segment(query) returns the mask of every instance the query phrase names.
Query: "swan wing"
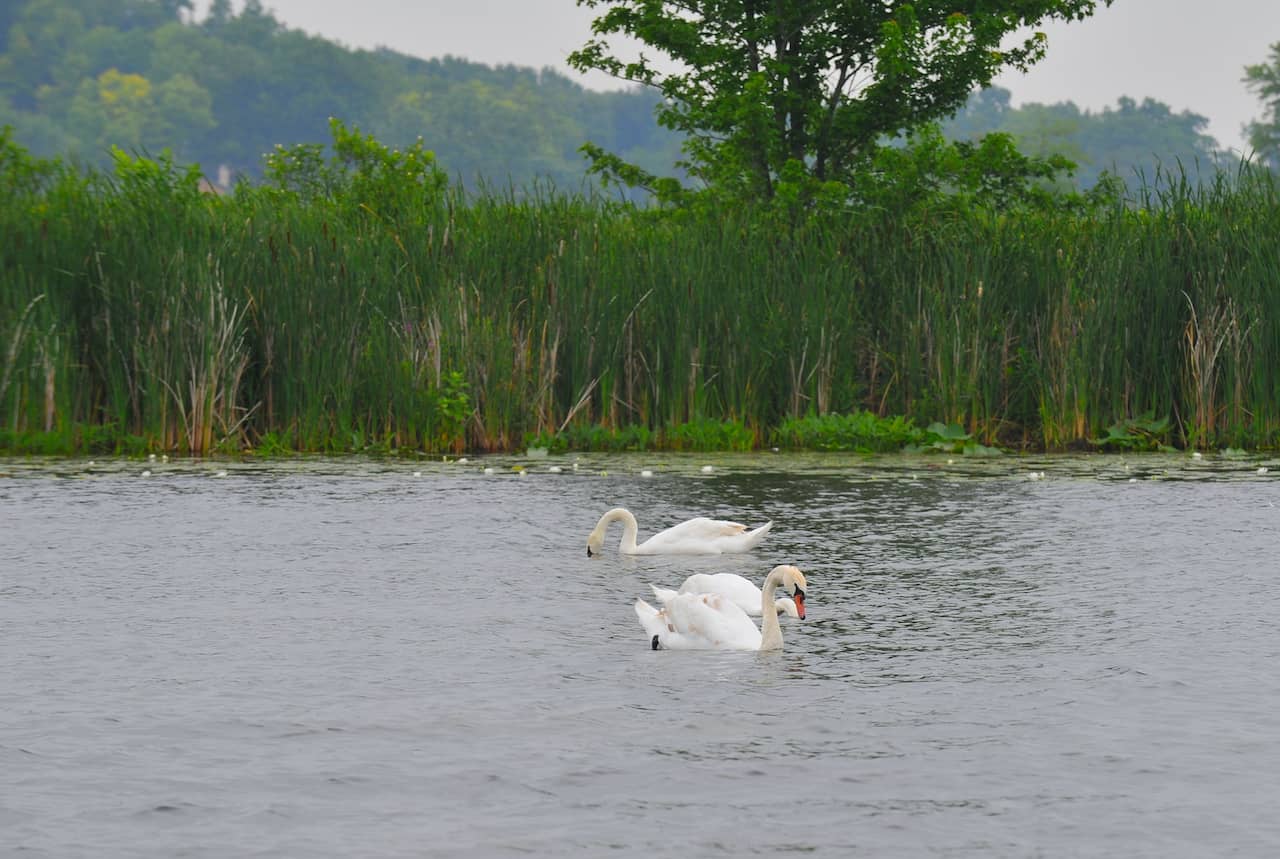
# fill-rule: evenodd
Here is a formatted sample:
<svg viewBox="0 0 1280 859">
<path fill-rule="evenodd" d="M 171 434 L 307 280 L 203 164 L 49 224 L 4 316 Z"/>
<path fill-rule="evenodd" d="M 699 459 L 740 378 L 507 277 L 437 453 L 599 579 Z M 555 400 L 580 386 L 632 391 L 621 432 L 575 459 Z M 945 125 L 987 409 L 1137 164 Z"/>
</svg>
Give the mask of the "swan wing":
<svg viewBox="0 0 1280 859">
<path fill-rule="evenodd" d="M 760 543 L 771 526 L 771 522 L 752 531 L 741 523 L 698 517 L 678 524 L 656 534 L 637 547 L 636 554 L 716 554 L 746 551 Z"/>
<path fill-rule="evenodd" d="M 772 527 L 771 521 L 755 529 L 732 535 L 723 536 L 716 541 L 722 553 L 736 553 L 750 551 L 762 543 Z"/>
<path fill-rule="evenodd" d="M 698 594 L 722 594 L 750 615 L 760 615 L 762 610 L 762 593 L 760 587 L 744 577 L 736 574 L 725 573 L 715 574 L 695 574 L 687 578 L 680 587 L 680 592 Z"/>
<path fill-rule="evenodd" d="M 665 606 L 669 632 L 658 635 L 661 646 L 674 649 L 756 650 L 760 648 L 761 634 L 749 617 L 731 601 L 718 594 L 679 594 Z"/>
</svg>

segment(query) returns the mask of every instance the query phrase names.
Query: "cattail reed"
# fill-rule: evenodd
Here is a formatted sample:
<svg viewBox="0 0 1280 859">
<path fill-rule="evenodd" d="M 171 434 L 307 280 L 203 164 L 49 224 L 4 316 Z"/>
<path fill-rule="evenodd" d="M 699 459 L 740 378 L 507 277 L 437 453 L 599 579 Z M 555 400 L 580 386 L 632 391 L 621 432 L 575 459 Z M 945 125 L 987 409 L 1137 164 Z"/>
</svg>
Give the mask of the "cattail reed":
<svg viewBox="0 0 1280 859">
<path fill-rule="evenodd" d="M 574 436 L 581 444 L 603 444 L 601 433 L 683 449 L 747 448 L 776 438 L 802 444 L 813 417 L 870 415 L 956 425 L 985 444 L 1054 449 L 1085 446 L 1116 422 L 1148 416 L 1170 419 L 1166 444 L 1271 447 L 1280 443 L 1280 203 L 1274 176 L 1248 168 L 1199 183 L 1175 176 L 1128 200 L 1068 208 L 997 211 L 978 206 L 918 208 L 907 212 L 856 211 L 786 226 L 749 208 L 671 214 L 543 188 L 467 195 L 439 179 L 425 154 L 390 153 L 365 140 L 364 160 L 326 183 L 243 185 L 222 198 L 199 193 L 195 175 L 163 161 L 121 156 L 112 175 L 86 174 L 17 155 L 0 166 L 0 447 L 6 450 L 163 449 L 195 454 L 266 447 L 330 452 L 517 448 L 533 434 Z M 834 437 L 860 438 L 850 424 L 832 425 Z"/>
</svg>

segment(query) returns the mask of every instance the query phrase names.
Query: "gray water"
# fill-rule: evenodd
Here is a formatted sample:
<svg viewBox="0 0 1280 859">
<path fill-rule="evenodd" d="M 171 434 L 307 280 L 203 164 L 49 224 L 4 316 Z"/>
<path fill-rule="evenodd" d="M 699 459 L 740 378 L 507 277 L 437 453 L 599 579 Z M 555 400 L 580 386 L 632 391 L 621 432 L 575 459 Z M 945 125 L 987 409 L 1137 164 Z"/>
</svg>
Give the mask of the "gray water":
<svg viewBox="0 0 1280 859">
<path fill-rule="evenodd" d="M 270 857 L 709 856 L 805 852 L 834 857 L 1280 856 L 1280 582 L 1280 463 L 1209 456 L 958 459 L 762 456 L 733 457 L 580 457 L 452 463 L 334 460 L 265 463 L 0 461 L 0 855 L 43 857 L 265 856 Z M 652 582 L 674 587 L 691 572 L 737 571 L 759 580 L 778 562 L 798 563 L 809 578 L 807 621 L 785 620 L 783 653 L 653 652 L 630 607 Z M 621 558 L 616 525 L 603 557 L 587 559 L 584 538 L 601 512 L 617 504 L 636 511 L 643 536 L 697 514 L 776 524 L 764 547 L 747 556 Z"/>
</svg>

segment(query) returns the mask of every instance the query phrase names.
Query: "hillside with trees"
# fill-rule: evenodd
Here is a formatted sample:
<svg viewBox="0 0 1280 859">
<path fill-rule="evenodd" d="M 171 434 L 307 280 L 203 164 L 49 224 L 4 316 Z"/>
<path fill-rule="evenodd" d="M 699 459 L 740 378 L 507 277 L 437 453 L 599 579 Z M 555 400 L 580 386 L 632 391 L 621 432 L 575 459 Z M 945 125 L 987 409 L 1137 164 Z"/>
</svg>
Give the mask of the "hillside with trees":
<svg viewBox="0 0 1280 859">
<path fill-rule="evenodd" d="M 488 66 L 454 58 L 424 60 L 387 50 L 353 50 L 284 26 L 257 0 L 249 0 L 237 14 L 227 0 L 216 0 L 199 20 L 186 0 L 19 0 L 0 7 L 0 124 L 13 126 L 15 140 L 39 157 L 63 156 L 85 165 L 106 166 L 113 146 L 129 152 L 172 152 L 177 163 L 198 163 L 212 179 L 224 164 L 231 174 L 259 178 L 264 155 L 276 146 L 328 140 L 330 117 L 337 117 L 393 146 L 409 146 L 420 137 L 449 175 L 473 187 L 481 177 L 492 185 L 526 187 L 539 178 L 573 190 L 581 186 L 588 164 L 578 149 L 586 141 L 654 175 L 672 174 L 683 137 L 654 120 L 658 93 L 642 89 L 593 93 L 554 70 Z M 953 118 L 940 117 L 946 137 L 971 142 L 990 132 L 1007 132 L 1025 154 L 1040 158 L 1061 153 L 1078 165 L 1073 180 L 1059 179 L 1060 188 L 1089 189 L 1105 169 L 1131 182 L 1140 174 L 1151 176 L 1156 166 L 1213 164 L 1218 144 L 1204 132 L 1206 119 L 1193 113 L 1176 113 L 1158 101 L 1121 98 L 1116 108 L 1092 113 L 1071 104 L 1011 106 L 1008 90 L 991 88 L 976 92 Z"/>
<path fill-rule="evenodd" d="M 1265 62 L 1250 65 L 1245 68 L 1245 84 L 1262 101 L 1262 115 L 1248 125 L 1249 143 L 1259 160 L 1275 169 L 1280 167 L 1280 41 L 1270 45 L 1269 55 Z"/>
<path fill-rule="evenodd" d="M 1119 98 L 1115 107 L 1096 112 L 1083 110 L 1070 101 L 1050 105 L 1031 103 L 1018 108 L 1011 107 L 1011 92 L 994 86 L 971 96 L 963 109 L 944 125 L 944 134 L 955 139 L 975 140 L 988 133 L 1001 132 L 1012 135 L 1022 153 L 1043 158 L 1056 153 L 1075 162 L 1074 185 L 1081 190 L 1092 188 L 1106 171 L 1132 186 L 1153 181 L 1157 168 L 1179 173 L 1180 167 L 1189 176 L 1207 176 L 1221 163 L 1231 167 L 1235 161 L 1219 152 L 1217 141 L 1205 132 L 1208 118 L 1188 111 L 1176 113 L 1168 106 L 1149 97 L 1140 102 L 1128 97 Z"/>
<path fill-rule="evenodd" d="M 0 9 L 0 125 L 12 125 L 17 140 L 39 157 L 66 156 L 88 165 L 107 165 L 111 147 L 155 153 L 168 148 L 179 163 L 199 163 L 211 177 L 222 164 L 235 174 L 256 176 L 274 146 L 328 140 L 330 117 L 338 117 L 396 146 L 409 146 L 420 136 L 450 176 L 472 185 L 481 177 L 494 184 L 526 186 L 539 177 L 573 189 L 581 183 L 585 164 L 577 148 L 589 138 L 656 169 L 669 169 L 678 152 L 678 139 L 653 122 L 654 95 L 636 92 L 593 93 L 552 70 L 486 66 L 453 58 L 420 60 L 387 50 L 354 50 L 286 27 L 255 0 L 235 14 L 228 0 L 216 0 L 203 20 L 194 20 L 186 0 L 26 0 Z"/>
</svg>

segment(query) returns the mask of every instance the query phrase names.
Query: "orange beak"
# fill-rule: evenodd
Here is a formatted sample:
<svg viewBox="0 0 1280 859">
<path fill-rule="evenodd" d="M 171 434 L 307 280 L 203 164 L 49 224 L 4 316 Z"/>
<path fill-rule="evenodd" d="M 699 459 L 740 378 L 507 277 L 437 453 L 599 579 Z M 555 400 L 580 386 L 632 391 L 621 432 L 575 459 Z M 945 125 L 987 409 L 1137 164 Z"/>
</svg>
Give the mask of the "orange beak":
<svg viewBox="0 0 1280 859">
<path fill-rule="evenodd" d="M 797 610 L 798 616 L 800 619 L 804 619 L 806 615 L 804 601 L 804 595 L 803 591 L 797 591 L 793 597 Z"/>
</svg>

